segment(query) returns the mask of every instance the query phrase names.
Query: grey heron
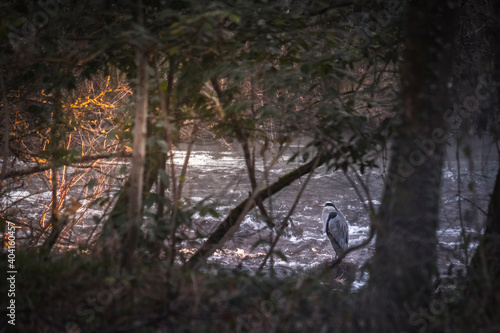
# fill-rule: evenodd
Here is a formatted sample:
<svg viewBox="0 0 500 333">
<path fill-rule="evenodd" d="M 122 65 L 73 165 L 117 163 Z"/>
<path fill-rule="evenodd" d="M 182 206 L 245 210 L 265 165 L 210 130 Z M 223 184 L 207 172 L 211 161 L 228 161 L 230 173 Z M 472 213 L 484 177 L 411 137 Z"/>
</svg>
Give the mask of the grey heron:
<svg viewBox="0 0 500 333">
<path fill-rule="evenodd" d="M 335 206 L 332 202 L 326 202 L 322 212 L 323 230 L 326 234 L 330 241 L 338 257 L 343 256 L 346 251 L 348 247 L 349 230 L 349 226 L 344 216 Z"/>
</svg>

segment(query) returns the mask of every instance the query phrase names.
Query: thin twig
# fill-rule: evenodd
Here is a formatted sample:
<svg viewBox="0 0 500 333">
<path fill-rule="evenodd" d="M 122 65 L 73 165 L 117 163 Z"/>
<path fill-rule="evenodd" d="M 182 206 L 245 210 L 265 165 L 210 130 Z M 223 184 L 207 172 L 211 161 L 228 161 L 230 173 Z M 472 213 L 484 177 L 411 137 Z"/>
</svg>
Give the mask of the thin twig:
<svg viewBox="0 0 500 333">
<path fill-rule="evenodd" d="M 288 225 L 288 222 L 296 207 L 305 189 L 315 170 L 319 161 L 319 156 L 315 160 L 316 164 L 313 167 L 312 171 L 308 175 L 306 179 L 300 189 L 296 197 L 294 202 L 287 215 L 283 220 L 274 240 L 271 245 L 271 246 L 264 259 L 257 271 L 261 272 L 264 266 L 266 265 L 267 261 L 272 254 L 277 243 L 283 233 L 285 229 Z"/>
<path fill-rule="evenodd" d="M 353 179 L 349 176 L 347 172 L 343 172 L 346 178 L 349 182 L 362 202 L 364 208 L 372 214 L 375 212 L 372 202 L 368 187 L 364 183 L 362 179 L 357 175 L 355 170 L 353 170 L 353 171 L 357 177 L 357 178 L 366 194 L 367 195 L 368 205 L 366 204 L 362 194 L 361 193 L 356 185 L 356 184 Z"/>
<path fill-rule="evenodd" d="M 165 131 L 170 157 L 170 169 L 172 181 L 173 207 L 171 214 L 170 243 L 170 255 L 169 262 L 173 264 L 175 256 L 175 250 L 176 244 L 175 240 L 176 226 L 176 221 L 178 206 L 179 194 L 177 188 L 174 159 L 173 146 L 173 136 L 170 121 L 170 103 L 175 69 L 172 59 L 169 65 L 169 70 L 167 76 L 167 87 L 166 94 L 164 94 L 160 82 L 157 68 L 155 67 L 155 78 L 157 85 L 160 98 L 160 109 L 165 125 Z"/>
<path fill-rule="evenodd" d="M 179 183 L 177 189 L 178 195 L 177 193 L 179 200 L 182 195 L 183 185 L 184 184 L 190 157 L 194 144 L 196 137 L 196 133 L 198 129 L 198 124 L 195 124 L 191 133 L 191 139 L 188 145 L 187 149 L 186 154 L 179 179 Z"/>
<path fill-rule="evenodd" d="M 463 247 L 465 258 L 465 265 L 468 265 L 469 262 L 467 238 L 464 224 L 463 219 L 461 203 L 461 200 L 458 200 L 458 210 L 459 218 L 461 229 L 461 234 L 465 246 Z M 458 192 L 457 196 L 461 197 L 461 179 L 460 156 L 460 141 L 458 137 L 456 139 L 456 149 L 457 173 L 457 190 Z"/>
<path fill-rule="evenodd" d="M 487 212 L 472 201 L 466 198 L 459 194 L 456 194 L 457 197 L 464 200 L 465 201 L 469 202 L 471 204 L 476 208 L 482 213 L 486 216 L 487 216 Z"/>
</svg>

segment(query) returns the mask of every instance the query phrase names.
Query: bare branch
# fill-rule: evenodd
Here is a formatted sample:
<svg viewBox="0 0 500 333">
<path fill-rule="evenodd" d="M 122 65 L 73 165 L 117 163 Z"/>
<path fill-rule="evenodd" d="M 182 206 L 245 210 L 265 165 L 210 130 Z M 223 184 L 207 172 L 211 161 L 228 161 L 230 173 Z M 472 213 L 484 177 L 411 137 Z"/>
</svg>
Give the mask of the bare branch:
<svg viewBox="0 0 500 333">
<path fill-rule="evenodd" d="M 120 157 L 127 158 L 131 157 L 131 153 L 123 151 L 122 152 L 110 153 L 103 153 L 101 154 L 78 157 L 65 161 L 59 161 L 57 166 L 71 165 L 76 164 L 84 163 L 101 159 L 114 158 Z M 46 164 L 41 164 L 31 168 L 22 170 L 13 170 L 6 173 L 5 172 L 4 179 L 26 176 L 49 170 L 55 167 L 54 163 L 50 163 Z"/>
<path fill-rule="evenodd" d="M 309 173 L 326 162 L 329 158 L 328 155 L 319 155 L 308 163 L 282 176 L 275 182 L 269 186 L 257 192 L 252 196 L 243 201 L 229 213 L 227 217 L 209 237 L 205 243 L 200 248 L 189 260 L 186 265 L 192 268 L 208 258 L 221 244 L 228 233 L 236 227 L 242 219 L 256 204 L 256 200 L 265 200 L 289 185 L 304 175 Z"/>
<path fill-rule="evenodd" d="M 277 232 L 277 234 L 270 248 L 263 261 L 259 267 L 257 272 L 260 272 L 266 264 L 268 259 L 272 254 L 277 243 L 279 239 L 288 225 L 288 222 L 296 207 L 308 183 L 312 176 L 314 171 L 317 167 L 317 165 L 314 165 L 312 171 L 308 175 L 304 183 L 300 189 L 296 197 L 294 202 L 287 215 L 283 220 L 280 228 Z M 318 157 L 313 161 L 319 162 Z"/>
</svg>

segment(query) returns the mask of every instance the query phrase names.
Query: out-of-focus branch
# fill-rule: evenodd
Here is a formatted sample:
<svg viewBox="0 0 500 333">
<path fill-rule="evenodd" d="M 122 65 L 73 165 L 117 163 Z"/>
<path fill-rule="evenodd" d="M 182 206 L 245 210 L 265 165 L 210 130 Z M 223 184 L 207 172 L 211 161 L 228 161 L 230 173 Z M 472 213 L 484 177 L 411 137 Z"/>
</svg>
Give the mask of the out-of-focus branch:
<svg viewBox="0 0 500 333">
<path fill-rule="evenodd" d="M 244 154 L 245 164 L 246 165 L 253 194 L 257 189 L 257 183 L 255 173 L 255 154 L 252 159 L 252 154 L 250 153 L 249 142 L 248 138 L 244 134 L 240 127 L 237 127 L 236 130 L 236 136 L 238 141 L 241 145 Z M 218 80 L 214 78 L 215 79 L 210 80 L 214 90 L 216 93 L 217 99 L 216 103 L 220 109 L 224 103 L 224 99 L 223 92 L 219 84 Z M 261 200 L 256 196 L 256 204 L 264 218 L 264 220 L 270 228 L 274 226 L 270 217 Z M 234 116 L 232 122 L 237 126 L 238 122 Z"/>
<path fill-rule="evenodd" d="M 7 168 L 8 159 L 9 151 L 9 135 L 10 119 L 9 121 L 10 114 L 8 106 L 8 103 L 6 91 L 6 87 L 4 81 L 3 76 L 0 76 L 0 90 L 2 91 L 3 111 L 4 115 L 3 120 L 3 136 L 2 159 L 2 166 L 0 176 L 0 192 L 2 185 L 4 178 L 5 180 L 5 175 Z"/>
<path fill-rule="evenodd" d="M 131 157 L 131 153 L 124 151 L 120 152 L 108 153 L 78 157 L 65 161 L 58 161 L 58 166 L 69 165 L 84 163 L 101 159 L 114 158 L 122 157 L 123 158 L 127 158 Z M 27 176 L 37 173 L 46 171 L 55 167 L 53 163 L 48 163 L 35 166 L 27 169 L 19 170 L 14 170 L 7 172 L 3 175 L 3 179 Z"/>
</svg>

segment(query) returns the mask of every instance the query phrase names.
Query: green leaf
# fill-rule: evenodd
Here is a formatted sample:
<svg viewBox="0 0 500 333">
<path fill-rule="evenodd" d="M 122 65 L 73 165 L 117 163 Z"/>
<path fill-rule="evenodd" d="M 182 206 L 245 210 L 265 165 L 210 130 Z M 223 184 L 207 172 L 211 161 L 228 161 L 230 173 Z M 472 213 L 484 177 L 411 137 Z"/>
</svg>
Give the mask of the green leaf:
<svg viewBox="0 0 500 333">
<path fill-rule="evenodd" d="M 143 205 L 146 207 L 150 207 L 155 203 L 157 202 L 157 197 L 156 193 L 148 193 L 146 197 L 143 202 Z"/>
<path fill-rule="evenodd" d="M 228 15 L 228 19 L 235 23 L 236 24 L 240 24 L 241 20 L 241 17 L 233 13 L 229 13 Z"/>
<path fill-rule="evenodd" d="M 166 81 L 162 81 L 160 85 L 162 90 L 165 91 L 167 90 L 168 85 Z M 173 49 L 172 47 L 171 51 Z"/>
<path fill-rule="evenodd" d="M 159 172 L 160 181 L 162 182 L 165 187 L 166 188 L 168 189 L 170 185 L 170 179 L 169 175 L 164 171 L 166 170 L 160 169 Z"/>
<path fill-rule="evenodd" d="M 157 140 L 156 142 L 160 148 L 162 153 L 166 153 L 165 154 L 169 153 L 169 146 L 165 140 Z"/>
</svg>

